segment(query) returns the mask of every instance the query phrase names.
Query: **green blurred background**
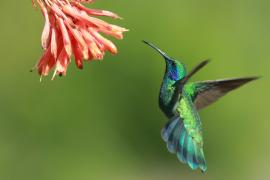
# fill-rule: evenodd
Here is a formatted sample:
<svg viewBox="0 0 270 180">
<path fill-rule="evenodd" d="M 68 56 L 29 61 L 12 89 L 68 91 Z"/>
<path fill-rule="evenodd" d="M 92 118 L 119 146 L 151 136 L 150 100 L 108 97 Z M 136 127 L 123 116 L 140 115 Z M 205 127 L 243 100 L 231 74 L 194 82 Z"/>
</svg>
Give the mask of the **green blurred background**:
<svg viewBox="0 0 270 180">
<path fill-rule="evenodd" d="M 1 54 L 0 77 L 1 82 L 0 95 L 0 180 L 87 180 L 91 179 L 130 180 L 197 179 L 208 180 L 246 179 L 244 180 L 269 179 L 270 143 L 269 139 L 270 121 L 269 99 L 270 85 L 269 73 L 270 59 L 270 0 L 264 0 L 167 0 L 97 0 L 92 7 L 110 10 L 118 13 L 124 20 L 106 20 L 130 29 L 123 41 L 114 41 L 120 49 L 117 56 L 106 55 L 105 61 L 85 63 L 84 71 L 76 70 L 74 62 L 69 67 L 67 76 L 50 81 L 50 77 L 44 78 L 40 84 L 38 73 L 28 73 L 41 54 L 40 37 L 44 22 L 41 13 L 33 8 L 30 0 L 18 1 L 0 1 L 0 49 Z M 168 153 L 165 145 L 160 137 L 160 131 L 166 119 L 157 106 L 158 93 L 164 70 L 164 62 L 158 54 L 140 42 L 144 39 L 151 41 L 172 56 L 181 59 L 190 69 L 200 61 L 211 57 L 211 63 L 193 78 L 199 80 L 256 75 L 260 75 L 264 78 L 247 85 L 228 95 L 216 103 L 200 112 L 204 127 L 205 150 L 208 166 L 208 170 L 206 174 L 191 170 L 186 166 L 177 161 L 176 157 Z"/>
</svg>

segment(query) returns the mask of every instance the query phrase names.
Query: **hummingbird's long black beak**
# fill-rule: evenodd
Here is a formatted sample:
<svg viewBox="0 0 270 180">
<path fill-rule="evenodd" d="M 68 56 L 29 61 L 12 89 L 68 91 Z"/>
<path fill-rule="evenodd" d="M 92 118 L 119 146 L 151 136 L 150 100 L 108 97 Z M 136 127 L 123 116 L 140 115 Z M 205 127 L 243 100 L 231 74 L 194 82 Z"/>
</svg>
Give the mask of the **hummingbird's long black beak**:
<svg viewBox="0 0 270 180">
<path fill-rule="evenodd" d="M 143 42 L 151 47 L 160 53 L 165 59 L 166 60 L 170 60 L 171 59 L 168 55 L 153 44 L 144 40 L 143 41 Z"/>
</svg>

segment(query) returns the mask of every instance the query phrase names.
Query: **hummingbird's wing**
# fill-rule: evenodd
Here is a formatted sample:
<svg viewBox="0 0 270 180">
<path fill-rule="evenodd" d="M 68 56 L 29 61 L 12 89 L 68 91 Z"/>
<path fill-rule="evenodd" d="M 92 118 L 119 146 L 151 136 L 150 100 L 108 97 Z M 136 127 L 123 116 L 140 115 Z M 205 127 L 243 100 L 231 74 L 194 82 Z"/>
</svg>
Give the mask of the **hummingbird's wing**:
<svg viewBox="0 0 270 180">
<path fill-rule="evenodd" d="M 184 124 L 184 120 L 179 116 L 177 116 L 173 118 L 169 120 L 169 121 L 162 130 L 161 134 L 164 141 L 166 142 L 168 150 L 172 153 L 177 155 L 178 159 L 183 163 L 187 164 L 194 170 L 199 168 L 200 169 L 204 172 L 205 172 L 207 168 L 202 146 L 196 142 L 193 138 L 188 132 Z"/>
<path fill-rule="evenodd" d="M 228 79 L 198 82 L 187 83 L 184 87 L 185 91 L 190 95 L 195 105 L 198 110 L 203 108 L 211 104 L 229 92 L 251 81 L 258 79 L 258 77 L 246 77 L 244 78 Z"/>
</svg>

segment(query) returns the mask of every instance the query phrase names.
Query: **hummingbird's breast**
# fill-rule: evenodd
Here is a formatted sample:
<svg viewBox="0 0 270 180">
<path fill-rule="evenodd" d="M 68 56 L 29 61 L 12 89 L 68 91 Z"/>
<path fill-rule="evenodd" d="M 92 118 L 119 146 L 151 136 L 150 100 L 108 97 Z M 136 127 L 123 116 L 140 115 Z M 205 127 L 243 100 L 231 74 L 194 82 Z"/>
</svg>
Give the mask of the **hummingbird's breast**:
<svg viewBox="0 0 270 180">
<path fill-rule="evenodd" d="M 173 110 L 169 105 L 171 100 L 174 93 L 175 87 L 173 86 L 174 82 L 165 78 L 164 77 L 163 83 L 162 83 L 159 95 L 159 105 L 160 109 L 164 112 L 167 117 L 173 117 L 174 115 Z"/>
<path fill-rule="evenodd" d="M 164 76 L 160 90 L 159 99 L 159 105 L 161 109 L 165 114 L 166 116 L 170 118 L 174 116 L 175 116 L 175 109 L 172 105 L 172 102 L 171 102 L 176 90 L 174 84 L 175 86 L 176 81 L 180 80 L 181 79 L 185 76 L 185 68 L 180 63 L 176 63 L 176 61 L 171 61 L 167 62 L 166 60 L 166 68 Z"/>
</svg>

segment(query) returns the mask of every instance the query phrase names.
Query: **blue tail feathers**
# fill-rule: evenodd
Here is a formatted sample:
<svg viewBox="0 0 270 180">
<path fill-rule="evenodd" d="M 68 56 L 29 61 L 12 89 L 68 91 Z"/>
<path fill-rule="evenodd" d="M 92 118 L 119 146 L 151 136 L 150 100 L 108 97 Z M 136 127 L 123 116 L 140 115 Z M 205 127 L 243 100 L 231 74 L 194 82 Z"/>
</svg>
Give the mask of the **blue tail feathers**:
<svg viewBox="0 0 270 180">
<path fill-rule="evenodd" d="M 168 122 L 162 130 L 161 134 L 163 139 L 166 143 L 169 151 L 170 152 L 177 155 L 178 159 L 183 163 L 187 163 L 190 167 L 190 168 L 194 170 L 199 168 L 200 169 L 204 172 L 205 172 L 207 168 L 203 151 L 201 145 L 197 144 L 193 139 L 188 133 L 184 125 L 183 120 L 179 117 L 174 117 Z"/>
</svg>

